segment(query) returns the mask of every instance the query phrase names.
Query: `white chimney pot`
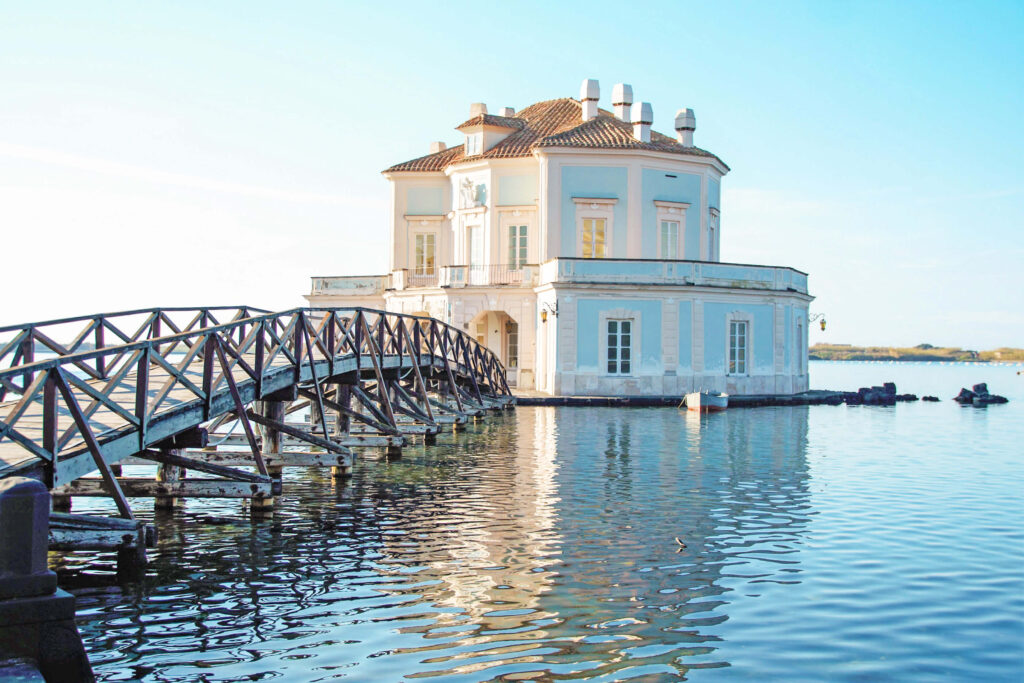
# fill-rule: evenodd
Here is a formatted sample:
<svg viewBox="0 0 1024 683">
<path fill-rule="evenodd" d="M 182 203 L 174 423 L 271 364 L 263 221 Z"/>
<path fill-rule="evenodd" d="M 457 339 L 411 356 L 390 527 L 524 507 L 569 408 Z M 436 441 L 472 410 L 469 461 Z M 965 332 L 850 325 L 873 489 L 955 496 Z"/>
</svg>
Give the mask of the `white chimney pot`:
<svg viewBox="0 0 1024 683">
<path fill-rule="evenodd" d="M 631 85 L 620 83 L 613 86 L 612 97 L 612 103 L 615 115 L 619 119 L 626 122 L 630 121 L 630 108 L 633 103 L 633 93 Z"/>
<path fill-rule="evenodd" d="M 580 97 L 582 108 L 581 113 L 583 121 L 588 121 L 596 117 L 598 113 L 598 102 L 600 94 L 599 84 L 597 80 L 593 79 L 586 79 L 581 83 Z"/>
<path fill-rule="evenodd" d="M 510 107 L 505 107 L 500 110 L 500 115 L 504 117 L 512 117 L 516 114 L 514 108 Z"/>
<path fill-rule="evenodd" d="M 693 147 L 693 134 L 696 127 L 696 123 L 694 111 L 688 108 L 678 110 L 675 119 L 675 129 L 677 132 L 677 140 L 684 146 L 689 147 Z"/>
<path fill-rule="evenodd" d="M 651 126 L 653 122 L 653 109 L 650 103 L 644 102 L 642 103 L 633 103 L 631 110 L 631 118 L 633 125 L 634 138 L 639 141 L 647 143 L 651 142 Z"/>
<path fill-rule="evenodd" d="M 470 113 L 470 118 L 483 114 L 487 114 L 487 107 L 485 103 L 476 102 L 471 104 Z"/>
<path fill-rule="evenodd" d="M 446 143 L 442 141 L 435 141 L 430 143 L 430 153 L 433 154 L 441 152 L 447 149 Z"/>
</svg>

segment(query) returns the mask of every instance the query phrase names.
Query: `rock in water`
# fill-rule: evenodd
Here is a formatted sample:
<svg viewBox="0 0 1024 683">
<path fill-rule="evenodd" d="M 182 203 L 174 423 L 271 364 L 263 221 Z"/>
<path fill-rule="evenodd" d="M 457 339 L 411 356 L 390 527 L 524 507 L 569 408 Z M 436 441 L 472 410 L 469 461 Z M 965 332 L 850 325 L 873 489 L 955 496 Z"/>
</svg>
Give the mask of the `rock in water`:
<svg viewBox="0 0 1024 683">
<path fill-rule="evenodd" d="M 935 396 L 925 395 L 927 396 L 923 396 L 921 400 L 925 402 L 938 402 L 941 400 L 937 397 Z"/>
<path fill-rule="evenodd" d="M 883 389 L 886 394 L 896 396 L 897 392 L 896 384 L 892 382 L 887 382 L 883 384 Z"/>
<path fill-rule="evenodd" d="M 981 383 L 973 385 L 972 390 L 975 394 L 984 396 L 990 394 L 986 383 Z"/>
<path fill-rule="evenodd" d="M 963 387 L 960 392 L 953 400 L 954 400 L 961 404 L 972 404 L 974 399 L 976 395 L 975 393 Z"/>
</svg>

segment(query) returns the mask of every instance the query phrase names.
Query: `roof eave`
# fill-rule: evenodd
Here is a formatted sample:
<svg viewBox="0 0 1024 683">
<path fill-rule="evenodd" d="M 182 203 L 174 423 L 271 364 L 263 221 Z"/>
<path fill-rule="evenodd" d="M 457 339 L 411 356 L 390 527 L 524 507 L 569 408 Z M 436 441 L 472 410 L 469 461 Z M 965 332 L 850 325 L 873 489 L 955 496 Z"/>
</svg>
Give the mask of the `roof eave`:
<svg viewBox="0 0 1024 683">
<path fill-rule="evenodd" d="M 551 145 L 535 145 L 532 150 L 534 155 L 559 154 L 559 153 L 568 154 L 591 155 L 610 154 L 618 156 L 627 155 L 644 155 L 655 156 L 661 159 L 673 159 L 713 166 L 724 176 L 732 169 L 715 155 L 707 156 L 657 150 L 626 148 L 609 148 Z"/>
</svg>

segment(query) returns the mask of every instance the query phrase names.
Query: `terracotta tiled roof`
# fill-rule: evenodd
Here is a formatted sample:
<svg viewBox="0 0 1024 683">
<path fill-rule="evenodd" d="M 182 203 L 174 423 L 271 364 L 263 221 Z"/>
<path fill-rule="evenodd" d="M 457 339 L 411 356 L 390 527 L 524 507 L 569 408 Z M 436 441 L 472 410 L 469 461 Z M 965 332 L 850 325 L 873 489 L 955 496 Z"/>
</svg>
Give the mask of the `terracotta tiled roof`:
<svg viewBox="0 0 1024 683">
<path fill-rule="evenodd" d="M 481 125 L 486 125 L 517 129 L 522 128 L 525 124 L 524 120 L 514 117 L 509 117 L 487 114 L 482 114 L 475 116 L 456 127 L 456 131 L 471 127 Z"/>
<path fill-rule="evenodd" d="M 404 171 L 423 172 L 441 172 L 448 166 L 461 160 L 464 156 L 463 151 L 464 145 L 459 145 L 448 149 L 404 162 L 393 166 L 383 171 L 384 173 Z"/>
<path fill-rule="evenodd" d="M 617 119 L 611 112 L 600 110 L 596 118 L 583 123 L 580 102 L 569 97 L 537 103 L 524 109 L 513 117 L 501 117 L 489 115 L 479 115 L 458 126 L 476 125 L 487 120 L 517 121 L 517 130 L 482 154 L 466 157 L 461 145 L 438 153 L 411 160 L 388 168 L 384 172 L 414 171 L 433 172 L 442 171 L 451 165 L 465 161 L 494 158 L 510 158 L 530 156 L 534 148 L 573 148 L 645 150 L 711 158 L 726 166 L 715 154 L 696 147 L 685 147 L 671 137 L 652 131 L 650 143 L 640 142 L 633 137 L 632 124 Z"/>
</svg>

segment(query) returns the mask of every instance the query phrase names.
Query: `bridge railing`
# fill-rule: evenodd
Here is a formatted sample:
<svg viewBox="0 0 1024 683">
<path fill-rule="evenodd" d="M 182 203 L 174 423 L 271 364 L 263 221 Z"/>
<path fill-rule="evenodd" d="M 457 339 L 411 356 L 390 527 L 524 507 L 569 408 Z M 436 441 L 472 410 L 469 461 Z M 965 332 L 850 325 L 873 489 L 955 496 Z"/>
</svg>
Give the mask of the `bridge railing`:
<svg viewBox="0 0 1024 683">
<path fill-rule="evenodd" d="M 130 313 L 71 319 L 4 329 L 18 332 L 5 350 L 39 338 L 39 330 L 55 324 L 84 323 L 84 331 L 69 344 L 61 344 L 46 336 L 55 357 L 30 362 L 24 351 L 18 357 L 20 363 L 0 370 L 0 385 L 10 397 L 4 414 L 0 414 L 0 442 L 15 442 L 48 465 L 56 486 L 57 462 L 64 454 L 89 452 L 105 479 L 110 476 L 103 462 L 101 442 L 117 433 L 134 433 L 139 452 L 173 432 L 198 425 L 172 422 L 153 438 L 149 425 L 189 404 L 201 403 L 203 422 L 215 419 L 214 397 L 230 394 L 228 411 L 242 417 L 247 413 L 237 386 L 252 379 L 255 399 L 264 396 L 264 380 L 294 371 L 293 383 L 324 381 L 342 359 L 354 358 L 357 370 L 363 366 L 380 374 L 386 358 L 415 359 L 416 365 L 441 364 L 450 377 L 454 371 L 476 396 L 509 394 L 504 369 L 495 355 L 464 332 L 434 319 L 367 309 L 296 309 L 275 313 L 238 317 L 256 309 L 242 307 L 235 309 L 197 309 L 192 322 L 172 334 L 153 337 L 156 319 L 170 326 L 160 308 L 145 312 L 147 322 L 128 335 L 118 328 L 119 344 L 81 351 L 82 337 L 97 329 L 110 330 L 115 320 Z M 228 311 L 229 322 L 210 324 L 213 311 Z M 251 428 L 242 418 L 253 452 L 259 452 Z"/>
<path fill-rule="evenodd" d="M 151 308 L 64 318 L 18 325 L 0 327 L 0 370 L 33 364 L 36 360 L 54 356 L 70 356 L 82 351 L 121 346 L 128 343 L 188 332 L 220 324 L 233 322 L 270 311 L 246 306 L 230 307 L 180 308 Z M 98 379 L 109 375 L 110 355 L 102 354 L 91 359 L 91 363 L 78 363 L 75 369 L 87 376 Z M 0 381 L 0 402 L 4 401 L 9 391 L 19 395 L 27 389 L 27 378 L 8 377 Z"/>
</svg>

